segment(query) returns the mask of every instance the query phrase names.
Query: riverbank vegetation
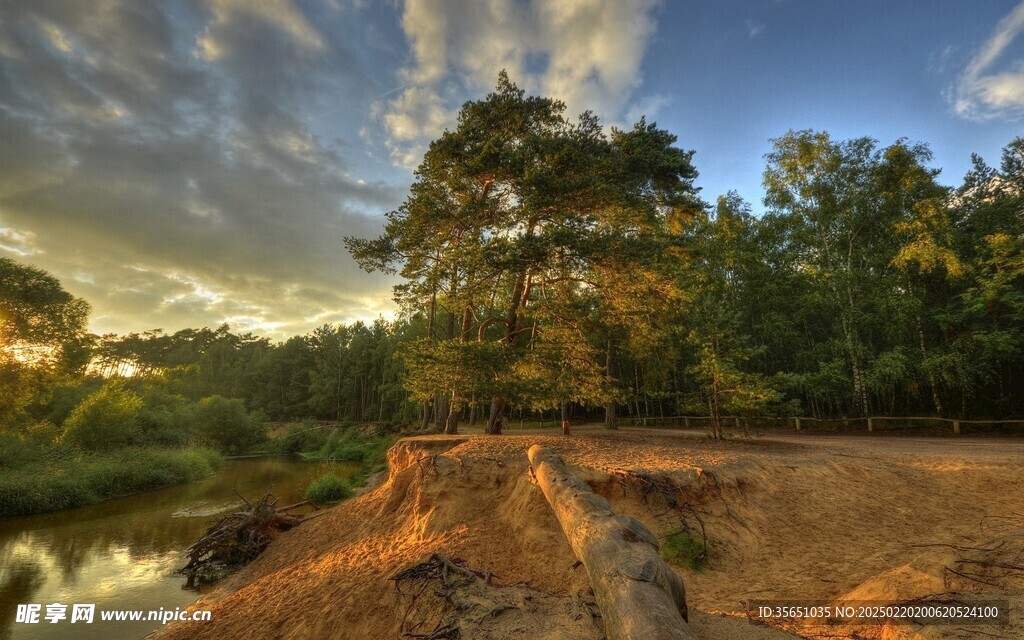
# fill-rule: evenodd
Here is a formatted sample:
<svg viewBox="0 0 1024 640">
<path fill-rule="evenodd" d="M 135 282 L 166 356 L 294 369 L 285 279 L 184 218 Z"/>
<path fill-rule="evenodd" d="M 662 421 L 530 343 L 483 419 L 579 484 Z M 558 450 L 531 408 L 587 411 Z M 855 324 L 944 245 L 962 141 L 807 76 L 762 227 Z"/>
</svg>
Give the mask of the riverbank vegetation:
<svg viewBox="0 0 1024 640">
<path fill-rule="evenodd" d="M 131 447 L 97 453 L 87 453 L 58 447 L 39 452 L 31 451 L 19 465 L 9 464 L 10 451 L 19 447 L 8 442 L 3 443 L 5 459 L 0 476 L 0 516 L 22 515 L 40 513 L 93 504 L 110 498 L 195 480 L 208 476 L 220 466 L 222 459 L 216 450 L 200 447 L 165 448 L 161 447 Z"/>
<path fill-rule="evenodd" d="M 355 426 L 339 426 L 335 425 L 311 426 L 311 421 L 304 421 L 292 425 L 287 434 L 283 434 L 273 440 L 272 452 L 299 456 L 308 460 L 355 461 L 361 462 L 368 472 L 380 471 L 384 465 L 387 451 L 394 439 L 376 430 L 365 430 Z"/>
<path fill-rule="evenodd" d="M 304 494 L 305 499 L 316 504 L 327 504 L 337 502 L 348 498 L 352 496 L 352 488 L 347 481 L 335 475 L 324 475 L 313 481 L 307 488 Z"/>
</svg>

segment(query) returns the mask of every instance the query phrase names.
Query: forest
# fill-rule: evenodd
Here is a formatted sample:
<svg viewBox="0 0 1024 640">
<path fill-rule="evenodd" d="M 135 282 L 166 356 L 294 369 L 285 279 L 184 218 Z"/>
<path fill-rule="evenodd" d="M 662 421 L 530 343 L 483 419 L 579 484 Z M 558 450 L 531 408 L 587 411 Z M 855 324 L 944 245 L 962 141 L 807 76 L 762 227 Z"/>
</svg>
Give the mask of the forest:
<svg viewBox="0 0 1024 640">
<path fill-rule="evenodd" d="M 417 425 L 455 433 L 461 422 L 480 423 L 497 434 L 506 415 L 582 417 L 615 423 L 616 416 L 708 415 L 850 417 L 873 415 L 923 415 L 997 419 L 1024 417 L 1024 138 L 1009 141 L 996 167 L 974 155 L 972 169 L 957 186 L 943 185 L 926 144 L 902 139 L 885 146 L 870 138 L 836 140 L 823 131 L 789 131 L 774 139 L 765 164 L 763 214 L 734 191 L 705 202 L 694 183 L 698 175 L 696 153 L 677 146 L 676 136 L 642 119 L 631 129 L 606 128 L 590 111 L 571 120 L 558 100 L 528 96 L 503 74 L 493 93 L 463 106 L 456 127 L 431 143 L 404 204 L 389 214 L 381 237 L 343 239 L 360 266 L 396 276 L 397 317 L 368 324 L 326 325 L 281 343 L 226 327 L 96 336 L 88 332 L 88 304 L 66 292 L 54 276 L 8 258 L 0 259 L 0 420 L 7 438 L 38 434 L 86 443 L 89 429 L 74 434 L 98 396 L 132 415 L 132 427 L 109 441 L 186 443 L 201 413 L 235 416 L 235 434 L 215 425 L 198 440 L 226 451 L 249 449 L 260 436 L 249 424 L 304 418 Z"/>
</svg>

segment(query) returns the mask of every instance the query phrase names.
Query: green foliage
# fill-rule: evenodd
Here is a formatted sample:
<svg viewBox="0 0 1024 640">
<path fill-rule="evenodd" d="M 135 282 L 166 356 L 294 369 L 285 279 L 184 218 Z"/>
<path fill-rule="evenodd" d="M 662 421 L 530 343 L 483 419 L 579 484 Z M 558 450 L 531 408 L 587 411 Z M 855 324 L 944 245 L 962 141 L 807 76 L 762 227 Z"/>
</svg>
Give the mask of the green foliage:
<svg viewBox="0 0 1024 640">
<path fill-rule="evenodd" d="M 93 376 L 89 376 L 57 386 L 53 389 L 48 400 L 44 405 L 45 419 L 58 425 L 62 425 L 75 407 L 79 405 L 85 398 L 99 390 L 104 384 L 103 379 Z"/>
<path fill-rule="evenodd" d="M 338 427 L 312 428 L 306 427 L 300 424 L 289 434 L 277 441 L 277 447 L 282 453 L 297 454 L 309 459 L 328 460 L 359 461 L 369 470 L 376 470 L 385 466 L 387 452 L 393 442 L 390 438 L 373 436 L 363 433 L 358 427 L 336 428 Z"/>
<path fill-rule="evenodd" d="M 683 566 L 695 571 L 701 571 L 705 568 L 708 557 L 708 551 L 703 542 L 693 537 L 688 532 L 679 532 L 668 536 L 660 549 L 661 557 L 668 562 L 677 566 Z"/>
<path fill-rule="evenodd" d="M 0 432 L 0 469 L 12 469 L 41 459 L 43 455 L 41 448 L 34 446 L 24 438 L 16 434 Z"/>
<path fill-rule="evenodd" d="M 483 397 L 493 398 L 492 421 L 508 405 L 555 409 L 568 401 L 603 402 L 616 395 L 603 344 L 613 337 L 649 346 L 658 332 L 655 312 L 673 301 L 672 262 L 662 258 L 678 248 L 669 224 L 698 208 L 691 153 L 677 148 L 675 136 L 642 119 L 631 129 L 606 132 L 590 111 L 573 120 L 565 116 L 565 105 L 555 99 L 527 96 L 502 71 L 495 90 L 483 99 L 464 104 L 456 126 L 431 143 L 404 204 L 389 214 L 384 235 L 374 240 L 346 238 L 348 249 L 364 269 L 398 273 L 406 280 L 395 289 L 396 297 L 410 314 L 421 312 L 427 316 L 428 336 L 406 351 L 409 391 L 426 404 L 435 400 L 439 417 L 454 431 L 463 408 Z"/>
<path fill-rule="evenodd" d="M 839 416 L 887 413 L 999 418 L 1024 416 L 1024 395 L 1017 392 L 1024 366 L 1024 137 L 1009 142 L 997 168 L 975 157 L 974 166 L 955 190 L 940 185 L 928 146 L 900 139 L 885 147 L 869 137 L 838 141 L 823 131 L 790 131 L 773 141 L 764 172 L 766 212 L 760 217 L 733 191 L 709 206 L 697 198 L 693 152 L 678 147 L 675 136 L 642 118 L 632 128 L 607 130 L 591 112 L 571 119 L 560 101 L 528 95 L 502 74 L 493 92 L 462 107 L 457 126 L 430 144 L 405 202 L 389 215 L 383 236 L 370 240 L 348 238 L 345 244 L 363 267 L 400 274 L 395 295 L 403 311 L 398 321 L 323 326 L 282 343 L 223 327 L 86 336 L 87 304 L 69 295 L 49 273 L 0 258 L 0 391 L 0 458 L 13 464 L 131 445 L 184 446 L 195 440 L 235 454 L 263 445 L 261 419 L 409 423 L 424 412 L 423 423 L 454 429 L 470 414 L 563 410 L 592 419 L 595 405 L 648 417 L 686 410 L 704 413 Z M 329 429 L 290 436 L 274 447 L 307 455 L 362 460 L 381 458 L 378 441 Z"/>
<path fill-rule="evenodd" d="M 61 447 L 60 441 L 63 432 L 63 428 L 49 421 L 45 420 L 33 424 L 24 430 L 24 436 L 25 440 L 38 448 L 44 450 L 48 448 L 57 449 Z"/>
<path fill-rule="evenodd" d="M 12 424 L 20 419 L 25 408 L 35 401 L 44 400 L 49 390 L 65 376 L 81 372 L 88 360 L 88 339 L 85 330 L 89 307 L 86 302 L 69 294 L 53 276 L 37 268 L 19 263 L 9 258 L 0 258 L 0 427 Z"/>
<path fill-rule="evenodd" d="M 214 395 L 199 401 L 194 412 L 195 432 L 202 441 L 216 447 L 219 451 L 229 454 L 237 454 L 249 450 L 266 440 L 266 432 L 261 416 L 249 414 L 246 410 L 243 402 L 238 399 L 229 399 Z"/>
<path fill-rule="evenodd" d="M 335 475 L 324 475 L 313 481 L 307 488 L 304 494 L 304 498 L 317 504 L 326 504 L 340 501 L 351 497 L 352 493 L 352 489 L 347 481 Z"/>
<path fill-rule="evenodd" d="M 64 424 L 62 441 L 89 450 L 95 451 L 119 448 L 138 442 L 139 436 L 139 416 L 143 400 L 119 381 L 113 381 L 104 385 L 101 389 L 89 396 L 73 409 Z"/>
<path fill-rule="evenodd" d="M 28 346 L 35 345 L 58 349 L 82 336 L 89 309 L 88 304 L 65 291 L 58 280 L 46 272 L 31 266 L 20 264 L 9 258 L 0 258 L 0 291 L 4 292 L 0 298 L 0 333 L 4 347 L 20 344 Z"/>
<path fill-rule="evenodd" d="M 211 449 L 193 448 L 179 449 L 129 448 L 114 452 L 30 461 L 0 474 L 0 517 L 52 511 L 95 503 L 108 498 L 198 479 L 209 475 L 220 465 L 221 457 Z M 6 441 L 0 438 L 0 456 L 4 455 Z"/>
<path fill-rule="evenodd" d="M 743 285 L 756 267 L 752 262 L 755 223 L 748 206 L 734 192 L 720 198 L 713 217 L 703 213 L 695 217 L 690 231 L 693 254 L 683 275 L 692 293 L 687 315 L 679 320 L 690 328 L 684 340 L 694 359 L 688 370 L 699 388 L 688 404 L 699 412 L 707 411 L 712 417 L 713 436 L 721 438 L 721 415 L 755 415 L 765 413 L 769 406 L 780 399 L 771 379 L 750 369 L 750 361 L 764 351 L 764 347 L 752 347 L 749 335 L 744 332 L 738 307 L 741 301 Z"/>
<path fill-rule="evenodd" d="M 460 340 L 442 340 L 433 345 L 430 340 L 422 339 L 408 343 L 402 353 L 409 373 L 405 383 L 412 399 L 427 402 L 438 393 L 449 399 L 449 410 L 461 411 L 463 403 L 474 397 L 488 397 L 504 388 L 508 363 L 511 353 L 506 344 L 490 342 L 464 342 Z"/>
<path fill-rule="evenodd" d="M 197 406 L 182 396 L 169 393 L 161 386 L 150 386 L 143 389 L 143 403 L 138 420 L 140 428 L 139 440 L 144 443 L 160 446 L 181 446 L 187 444 L 197 431 Z"/>
</svg>

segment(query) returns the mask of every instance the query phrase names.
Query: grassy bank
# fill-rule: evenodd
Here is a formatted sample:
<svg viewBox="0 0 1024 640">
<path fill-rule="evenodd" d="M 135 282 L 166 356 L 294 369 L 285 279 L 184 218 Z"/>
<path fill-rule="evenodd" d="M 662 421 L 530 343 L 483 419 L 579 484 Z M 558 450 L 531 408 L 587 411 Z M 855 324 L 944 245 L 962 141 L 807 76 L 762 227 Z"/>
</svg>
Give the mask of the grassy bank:
<svg viewBox="0 0 1024 640">
<path fill-rule="evenodd" d="M 361 473 L 351 478 L 342 480 L 329 475 L 320 477 L 310 485 L 305 498 L 318 503 L 331 503 L 351 497 L 354 488 L 364 486 L 369 476 L 385 469 L 387 452 L 396 439 L 387 435 L 369 433 L 356 426 L 327 426 L 319 427 L 306 423 L 294 423 L 290 429 L 273 440 L 273 450 L 277 453 L 299 456 L 308 461 L 353 461 L 361 463 Z"/>
<path fill-rule="evenodd" d="M 0 516 L 22 515 L 47 512 L 96 503 L 109 498 L 195 480 L 209 475 L 219 467 L 222 461 L 220 454 L 210 448 L 194 447 L 179 448 L 135 447 L 112 452 L 94 453 L 72 453 L 64 457 L 51 457 L 26 463 L 13 468 L 6 466 L 0 476 Z"/>
<path fill-rule="evenodd" d="M 275 441 L 274 452 L 292 455 L 297 455 L 309 460 L 357 461 L 362 463 L 366 472 L 371 473 L 381 470 L 385 467 L 387 451 L 395 440 L 391 437 L 369 434 L 354 426 L 342 427 L 311 428 L 302 423 L 297 423 L 288 434 L 283 435 Z"/>
</svg>

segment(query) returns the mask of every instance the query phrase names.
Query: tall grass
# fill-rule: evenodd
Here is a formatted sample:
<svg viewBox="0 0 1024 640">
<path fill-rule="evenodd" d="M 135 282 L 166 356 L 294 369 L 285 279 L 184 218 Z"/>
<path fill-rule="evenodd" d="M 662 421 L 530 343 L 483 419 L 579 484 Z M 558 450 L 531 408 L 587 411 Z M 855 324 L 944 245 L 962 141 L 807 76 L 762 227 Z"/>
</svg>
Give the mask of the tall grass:
<svg viewBox="0 0 1024 640">
<path fill-rule="evenodd" d="M 0 516 L 22 515 L 47 512 L 91 504 L 114 497 L 194 480 L 207 476 L 217 469 L 221 463 L 221 455 L 212 449 L 195 447 L 179 449 L 149 448 L 129 448 L 114 452 L 57 456 L 51 455 L 43 459 L 32 460 L 15 468 L 4 468 L 0 478 Z"/>
</svg>

